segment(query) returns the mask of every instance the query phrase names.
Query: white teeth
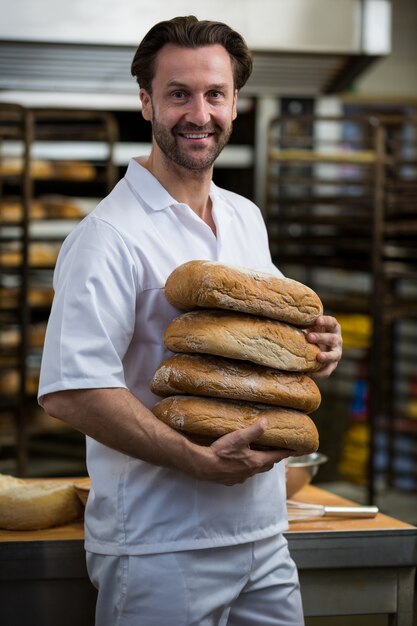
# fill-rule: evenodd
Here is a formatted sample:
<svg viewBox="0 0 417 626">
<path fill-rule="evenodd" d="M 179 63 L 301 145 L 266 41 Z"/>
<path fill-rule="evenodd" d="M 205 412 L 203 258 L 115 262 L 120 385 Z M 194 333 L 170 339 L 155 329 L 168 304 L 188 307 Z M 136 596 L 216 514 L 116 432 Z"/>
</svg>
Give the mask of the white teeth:
<svg viewBox="0 0 417 626">
<path fill-rule="evenodd" d="M 209 136 L 209 133 L 200 134 L 184 134 L 184 137 L 192 139 L 200 139 L 205 138 Z"/>
</svg>

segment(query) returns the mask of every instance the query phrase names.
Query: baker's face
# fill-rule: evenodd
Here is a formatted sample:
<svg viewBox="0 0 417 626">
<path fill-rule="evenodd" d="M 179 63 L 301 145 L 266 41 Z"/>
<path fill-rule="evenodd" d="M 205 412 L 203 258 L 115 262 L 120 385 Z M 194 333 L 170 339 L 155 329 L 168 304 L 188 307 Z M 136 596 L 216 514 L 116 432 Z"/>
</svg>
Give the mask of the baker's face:
<svg viewBox="0 0 417 626">
<path fill-rule="evenodd" d="M 159 150 L 165 159 L 187 169 L 197 171 L 210 169 L 230 137 L 233 121 L 236 117 L 236 104 L 237 92 L 234 88 L 232 62 L 226 50 L 219 44 L 192 49 L 167 44 L 162 48 L 157 57 L 151 95 L 141 88 L 142 113 L 145 119 L 152 122 L 154 150 Z"/>
</svg>

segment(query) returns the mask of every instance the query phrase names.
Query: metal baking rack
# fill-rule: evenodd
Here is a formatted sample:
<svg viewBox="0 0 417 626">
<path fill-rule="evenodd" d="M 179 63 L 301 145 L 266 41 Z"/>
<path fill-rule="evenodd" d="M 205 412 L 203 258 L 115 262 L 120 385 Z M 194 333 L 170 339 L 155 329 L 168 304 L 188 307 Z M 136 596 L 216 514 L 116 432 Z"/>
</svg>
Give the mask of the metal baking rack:
<svg viewBox="0 0 417 626">
<path fill-rule="evenodd" d="M 410 341 L 406 335 L 416 338 L 417 297 L 417 119 L 403 116 L 368 116 L 322 117 L 311 115 L 286 115 L 272 120 L 268 133 L 268 144 L 265 213 L 273 259 L 286 274 L 308 284 L 318 292 L 324 302 L 326 311 L 337 316 L 368 321 L 371 329 L 363 345 L 345 349 L 339 374 L 323 384 L 323 404 L 317 416 L 325 452 L 331 459 L 341 453 L 340 445 L 354 387 L 358 363 L 365 363 L 368 392 L 366 419 L 369 430 L 365 478 L 370 502 L 374 501 L 378 484 L 383 480 L 392 485 L 409 484 L 411 489 L 417 490 L 417 473 L 415 469 L 417 421 L 406 413 L 412 401 L 408 382 L 415 373 L 415 360 L 409 350 Z M 409 469 L 400 468 L 398 438 L 406 437 L 411 448 Z"/>
</svg>

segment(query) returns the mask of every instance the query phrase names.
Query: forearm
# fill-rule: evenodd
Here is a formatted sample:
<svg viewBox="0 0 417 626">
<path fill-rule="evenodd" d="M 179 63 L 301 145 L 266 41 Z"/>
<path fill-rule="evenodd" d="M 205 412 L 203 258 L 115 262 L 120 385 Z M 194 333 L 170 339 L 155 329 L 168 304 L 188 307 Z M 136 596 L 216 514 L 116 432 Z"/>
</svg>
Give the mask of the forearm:
<svg viewBox="0 0 417 626">
<path fill-rule="evenodd" d="M 89 389 L 58 392 L 44 396 L 43 404 L 46 412 L 101 443 L 124 454 L 161 466 L 178 469 L 191 474 L 195 463 L 196 446 L 171 428 L 157 419 L 141 402 L 126 389 L 121 388 L 111 389 Z"/>
<path fill-rule="evenodd" d="M 45 396 L 43 403 L 47 413 L 62 420 L 71 426 L 103 444 L 130 456 L 156 465 L 179 470 L 194 478 L 226 485 L 232 485 L 243 482 L 255 474 L 270 470 L 274 464 L 292 453 L 288 450 L 264 451 L 252 450 L 249 444 L 260 436 L 268 424 L 262 420 L 246 428 L 225 435 L 208 447 L 194 444 L 181 434 L 160 421 L 135 397 L 127 389 L 92 389 L 56 392 Z"/>
</svg>

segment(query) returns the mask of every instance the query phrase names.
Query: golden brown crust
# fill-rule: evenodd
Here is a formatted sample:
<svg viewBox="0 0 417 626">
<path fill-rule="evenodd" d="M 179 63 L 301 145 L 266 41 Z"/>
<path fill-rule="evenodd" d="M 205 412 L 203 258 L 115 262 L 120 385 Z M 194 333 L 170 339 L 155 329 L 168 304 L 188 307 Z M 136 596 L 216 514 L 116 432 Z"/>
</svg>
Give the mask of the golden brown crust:
<svg viewBox="0 0 417 626">
<path fill-rule="evenodd" d="M 0 528 L 11 530 L 37 530 L 65 524 L 75 520 L 81 516 L 83 509 L 74 486 L 70 484 L 54 484 L 41 481 L 39 482 L 16 485 L 0 490 Z"/>
<path fill-rule="evenodd" d="M 95 178 L 96 174 L 96 169 L 91 163 L 84 161 L 49 161 L 38 159 L 32 159 L 30 162 L 30 177 L 36 179 L 50 179 L 57 178 L 75 180 L 91 180 Z M 13 157 L 0 160 L 0 174 L 4 176 L 17 176 L 23 174 L 24 163 L 22 159 L 18 157 Z"/>
<path fill-rule="evenodd" d="M 173 396 L 161 400 L 153 409 L 154 414 L 161 420 L 176 430 L 181 431 L 189 435 L 195 435 L 215 439 L 233 431 L 249 426 L 262 417 L 267 418 L 268 426 L 265 431 L 254 443 L 261 446 L 291 450 L 294 455 L 300 455 L 312 453 L 318 449 L 318 433 L 314 422 L 305 414 L 299 411 L 246 402 L 189 396 Z"/>
<path fill-rule="evenodd" d="M 163 362 L 156 372 L 151 382 L 151 389 L 156 395 L 165 396 L 176 394 L 188 394 L 196 396 L 206 396 L 256 402 L 298 409 L 308 413 L 318 409 L 321 399 L 320 391 L 314 381 L 307 374 L 285 372 L 250 363 L 208 355 L 175 354 Z"/>
<path fill-rule="evenodd" d="M 45 267 L 51 267 L 55 265 L 59 250 L 59 245 L 47 244 L 35 243 L 37 244 L 30 244 L 28 261 L 30 266 Z M 5 266 L 12 267 L 16 267 L 23 263 L 23 254 L 21 250 L 11 246 L 0 252 L 0 263 Z"/>
<path fill-rule="evenodd" d="M 53 162 L 39 159 L 32 159 L 30 162 L 30 177 L 36 179 L 49 179 L 54 177 L 54 167 Z M 22 175 L 24 167 L 24 163 L 22 159 L 18 157 L 11 157 L 0 160 L 0 174 L 6 176 L 15 176 Z"/>
<path fill-rule="evenodd" d="M 305 327 L 313 324 L 317 317 L 323 313 L 322 303 L 314 291 L 300 282 L 271 274 L 209 261 L 196 260 L 185 263 L 174 270 L 166 281 L 165 292 L 167 299 L 173 306 L 186 311 L 198 308 L 216 308 L 232 310 L 270 318 Z"/>
<path fill-rule="evenodd" d="M 0 220 L 6 222 L 19 221 L 23 219 L 23 208 L 22 201 L 18 200 L 13 201 L 2 201 L 0 204 Z M 29 219 L 32 220 L 43 219 L 47 216 L 45 210 L 41 202 L 35 200 L 31 200 L 29 208 Z"/>
<path fill-rule="evenodd" d="M 40 200 L 32 200 L 30 204 L 28 216 L 30 220 L 59 219 L 81 219 L 84 215 L 82 210 L 75 200 L 66 197 L 49 195 L 44 197 Z M 21 200 L 10 200 L 0 202 L 0 221 L 7 222 L 21 221 L 23 218 L 23 206 Z"/>
<path fill-rule="evenodd" d="M 88 162 L 80 161 L 57 161 L 54 165 L 54 173 L 57 178 L 72 180 L 91 180 L 95 178 L 96 174 L 96 170 L 94 166 Z"/>
<path fill-rule="evenodd" d="M 308 342 L 302 330 L 287 324 L 273 320 L 227 311 L 211 310 L 209 311 L 195 311 L 183 314 L 174 319 L 167 328 L 164 338 L 165 346 L 173 352 L 202 353 L 249 361 L 262 365 L 285 371 L 312 372 L 319 370 L 321 365 L 316 359 L 319 349 L 316 345 Z"/>
<path fill-rule="evenodd" d="M 76 201 L 68 197 L 55 195 L 47 195 L 42 198 L 42 203 L 45 212 L 48 218 L 57 219 L 81 219 L 84 215 L 82 210 Z"/>
</svg>

